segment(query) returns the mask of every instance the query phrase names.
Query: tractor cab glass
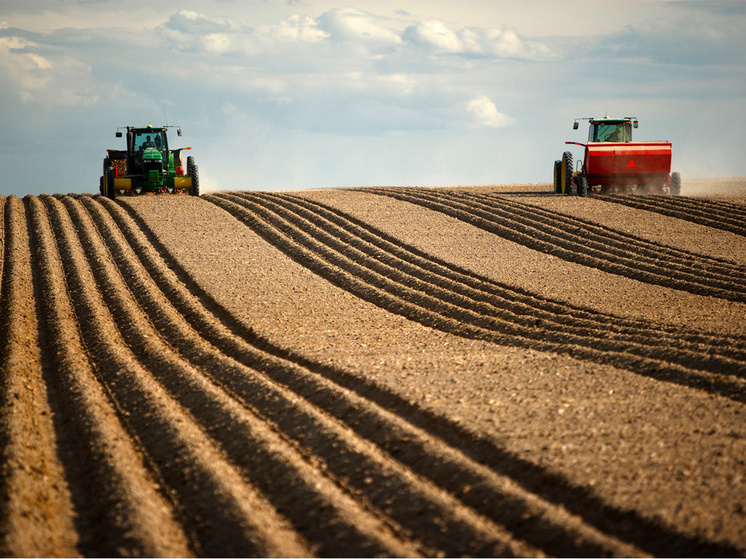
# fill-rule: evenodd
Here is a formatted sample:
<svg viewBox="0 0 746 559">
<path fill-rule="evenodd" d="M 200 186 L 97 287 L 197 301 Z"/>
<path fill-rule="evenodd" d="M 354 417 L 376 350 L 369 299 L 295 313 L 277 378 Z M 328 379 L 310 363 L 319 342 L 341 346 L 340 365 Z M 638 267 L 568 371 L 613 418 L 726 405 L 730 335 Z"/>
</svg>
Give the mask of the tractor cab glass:
<svg viewBox="0 0 746 559">
<path fill-rule="evenodd" d="M 596 121 L 591 123 L 588 142 L 627 142 L 631 141 L 631 122 L 612 122 Z"/>
<path fill-rule="evenodd" d="M 161 130 L 149 129 L 150 130 L 136 131 L 133 136 L 133 151 L 140 152 L 149 147 L 155 148 L 161 151 L 166 149 L 166 141 L 165 132 Z"/>
</svg>

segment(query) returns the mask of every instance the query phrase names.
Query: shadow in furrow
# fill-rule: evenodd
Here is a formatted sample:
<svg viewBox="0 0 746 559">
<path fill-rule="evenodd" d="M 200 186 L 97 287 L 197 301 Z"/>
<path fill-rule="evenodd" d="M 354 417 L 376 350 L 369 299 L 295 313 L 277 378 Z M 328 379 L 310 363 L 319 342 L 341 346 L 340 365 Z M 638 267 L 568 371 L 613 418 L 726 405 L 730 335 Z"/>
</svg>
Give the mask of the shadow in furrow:
<svg viewBox="0 0 746 559">
<path fill-rule="evenodd" d="M 402 270 L 416 270 L 412 274 L 424 279 L 428 278 L 458 293 L 508 312 L 511 319 L 527 326 L 574 331 L 599 338 L 605 337 L 664 348 L 673 346 L 699 353 L 704 351 L 740 361 L 746 361 L 746 349 L 740 349 L 746 341 L 746 337 L 718 334 L 614 316 L 548 299 L 513 286 L 504 285 L 470 271 L 433 257 L 382 232 L 367 224 L 332 207 L 296 196 L 275 194 L 265 194 L 277 202 L 287 201 L 306 210 L 302 215 L 323 228 L 323 220 L 331 222 L 348 233 L 349 242 L 374 257 L 378 257 L 375 250 L 366 247 L 380 248 L 388 262 L 395 258 L 402 262 L 398 265 Z"/>
<path fill-rule="evenodd" d="M 143 325 L 124 332 L 126 342 L 174 397 L 198 419 L 208 434 L 217 441 L 248 479 L 293 525 L 312 545 L 316 553 L 326 556 L 353 555 L 410 555 L 419 553 L 416 547 L 396 540 L 384 522 L 372 517 L 308 463 L 303 456 L 305 447 L 291 442 L 282 434 L 300 430 L 317 438 L 330 426 L 297 412 L 298 405 L 260 380 L 258 371 L 243 366 L 226 355 L 220 353 L 192 330 L 150 279 L 138 269 L 138 257 L 117 243 L 116 233 L 92 205 L 92 216 L 123 276 L 128 278 L 130 288 L 141 309 L 156 328 L 151 331 L 134 308 L 129 308 L 115 293 L 108 297 L 108 305 L 124 322 Z M 103 268 L 95 271 L 101 285 L 117 284 L 111 270 Z M 359 476 L 367 476 L 365 460 L 358 458 L 351 452 L 343 458 L 346 464 L 357 464 L 360 469 Z M 407 487 L 393 489 L 408 497 L 413 506 L 424 506 L 418 495 L 407 493 Z M 341 448 L 349 447 L 349 441 L 336 437 L 330 442 Z M 71 214 L 77 214 L 79 208 L 66 199 Z M 313 444 L 313 440 L 302 440 L 301 444 Z M 161 336 L 164 343 L 152 343 Z M 368 464 L 367 469 L 376 470 L 375 465 Z"/>
<path fill-rule="evenodd" d="M 657 328 L 652 324 L 644 324 L 596 313 L 578 311 L 569 306 L 526 297 L 505 288 L 495 289 L 496 285 L 486 279 L 456 271 L 431 259 L 419 257 L 402 243 L 395 244 L 372 232 L 370 227 L 362 228 L 340 212 L 331 212 L 317 204 L 286 196 L 253 194 L 276 213 L 282 205 L 281 215 L 322 243 L 362 265 L 375 268 L 389 277 L 411 286 L 416 281 L 419 289 L 460 307 L 507 321 L 523 328 L 524 335 L 542 340 L 550 336 L 571 334 L 585 338 L 575 340 L 606 350 L 622 349 L 706 370 L 739 375 L 738 361 L 746 364 L 746 351 L 737 349 L 741 339 L 729 336 L 714 336 L 707 333 Z M 703 357 L 703 344 L 707 344 L 708 355 Z M 357 253 L 365 253 L 363 259 Z"/>
<path fill-rule="evenodd" d="M 83 328 L 87 348 L 99 380 L 106 388 L 130 437 L 138 443 L 148 464 L 171 499 L 179 518 L 193 538 L 195 549 L 201 554 L 232 556 L 252 554 L 264 555 L 308 553 L 282 526 L 261 499 L 239 480 L 239 476 L 214 448 L 189 416 L 167 396 L 161 387 L 152 381 L 145 365 L 137 361 L 120 339 L 116 319 L 98 298 L 98 294 L 111 295 L 111 284 L 91 290 L 95 282 L 84 274 L 86 258 L 83 251 L 90 237 L 80 237 L 81 245 L 76 245 L 74 229 L 64 214 L 59 201 L 48 199 L 47 204 L 52 215 L 76 315 Z M 124 322 L 120 326 L 125 330 L 134 326 Z M 269 526 L 276 534 L 273 540 Z"/>
<path fill-rule="evenodd" d="M 746 279 L 746 268 L 730 260 L 714 257 L 676 248 L 619 231 L 589 220 L 549 210 L 533 205 L 507 199 L 501 196 L 469 193 L 452 194 L 448 198 L 459 201 L 466 201 L 470 204 L 489 210 L 505 212 L 537 227 L 541 227 L 572 242 L 582 242 L 584 250 L 590 247 L 595 247 L 602 251 L 614 250 L 615 254 L 623 256 L 634 261 L 651 264 L 655 267 L 664 267 L 673 273 L 688 274 L 698 279 L 723 282 L 740 281 Z"/>
<path fill-rule="evenodd" d="M 230 331 L 255 347 L 280 358 L 292 362 L 378 406 L 441 440 L 499 475 L 507 475 L 524 488 L 583 517 L 586 522 L 652 553 L 663 554 L 733 554 L 734 548 L 685 536 L 657 522 L 642 517 L 635 512 L 616 509 L 599 500 L 590 489 L 570 484 L 564 477 L 520 458 L 495 445 L 494 441 L 482 437 L 371 382 L 334 367 L 322 365 L 288 349 L 275 346 L 239 321 L 192 281 L 188 273 L 178 263 L 133 209 L 122 206 L 148 239 L 161 257 L 191 292 L 211 314 L 219 318 Z M 371 433 L 370 437 L 393 455 L 400 454 L 400 458 L 416 469 L 423 456 L 415 450 L 410 458 L 400 449 L 401 441 L 394 437 L 384 441 L 387 435 Z M 361 419 L 349 422 L 356 429 L 368 422 L 364 409 L 353 413 L 362 413 Z M 487 514 L 494 503 L 468 503 Z M 432 471 L 430 461 L 425 460 L 427 467 L 419 471 L 420 475 L 430 476 L 439 474 Z M 450 484 L 456 484 L 454 490 L 458 495 L 459 473 L 450 471 Z M 572 546 L 555 548 L 558 554 L 573 554 Z M 438 478 L 438 483 L 447 486 L 448 482 Z M 525 539 L 534 542 L 529 533 Z M 459 497 L 467 501 L 469 495 Z"/>
<path fill-rule="evenodd" d="M 67 290 L 75 290 L 67 281 L 47 215 L 38 198 L 29 199 L 30 223 L 34 261 L 35 298 L 39 305 L 38 311 L 41 328 L 43 373 L 48 389 L 58 443 L 58 451 L 71 492 L 76 514 L 74 520 L 79 536 L 79 552 L 94 556 L 190 554 L 186 538 L 174 524 L 166 506 L 154 489 L 155 485 L 138 463 L 138 458 L 128 445 L 123 431 L 119 429 L 115 410 L 110 407 L 91 370 L 86 349 L 82 345 L 69 302 Z M 154 537 L 146 526 L 149 521 L 158 523 L 161 533 Z"/>
<path fill-rule="evenodd" d="M 681 343 L 681 347 L 702 350 L 703 344 L 738 360 L 746 361 L 746 350 L 738 351 L 733 347 L 746 342 L 746 336 L 714 334 L 636 319 L 629 319 L 599 312 L 589 308 L 577 307 L 564 302 L 548 299 L 517 287 L 503 284 L 427 254 L 414 247 L 394 238 L 366 223 L 331 206 L 297 196 L 278 194 L 263 194 L 276 202 L 294 205 L 307 211 L 294 210 L 323 228 L 323 221 L 332 223 L 349 234 L 355 246 L 375 257 L 375 250 L 366 249 L 366 245 L 380 249 L 389 259 L 396 258 L 406 263 L 409 269 L 419 269 L 422 277 L 424 272 L 433 277 L 439 276 L 448 283 L 449 288 L 480 301 L 488 302 L 498 308 L 510 311 L 518 321 L 523 319 L 526 324 L 543 325 L 545 320 L 562 328 L 571 327 L 615 337 L 617 333 L 635 342 L 669 346 Z"/>
<path fill-rule="evenodd" d="M 653 212 L 713 228 L 724 230 L 742 236 L 746 236 L 746 210 L 743 206 L 722 201 L 708 200 L 693 198 L 675 197 L 671 198 L 654 196 L 618 196 L 594 195 L 594 198 L 613 203 Z"/>
<path fill-rule="evenodd" d="M 625 368 L 635 373 L 716 393 L 738 401 L 746 401 L 746 392 L 742 378 L 744 364 L 731 360 L 725 372 L 736 376 L 721 375 L 719 368 L 713 372 L 692 368 L 688 356 L 663 353 L 665 358 L 636 344 L 631 345 L 611 340 L 586 339 L 570 333 L 550 333 L 532 328 L 526 328 L 512 322 L 483 315 L 454 305 L 447 301 L 450 295 L 435 297 L 422 290 L 421 285 L 416 286 L 391 279 L 390 270 L 382 272 L 364 266 L 360 260 L 353 260 L 337 251 L 314 240 L 308 232 L 302 231 L 263 205 L 246 199 L 225 194 L 219 197 L 211 196 L 210 200 L 223 207 L 289 256 L 327 280 L 359 297 L 387 310 L 429 326 L 461 336 L 517 347 L 529 347 L 533 349 L 571 355 L 578 358 Z M 672 358 L 683 361 L 684 365 L 665 361 Z M 272 222 L 281 222 L 277 227 Z"/>
<path fill-rule="evenodd" d="M 602 242 L 594 248 L 579 242 L 580 237 L 570 238 L 558 227 L 553 231 L 531 225 L 516 215 L 496 216 L 493 210 L 486 210 L 475 207 L 466 200 L 452 200 L 448 193 L 435 193 L 418 189 L 404 192 L 400 189 L 362 189 L 367 192 L 390 197 L 419 205 L 445 214 L 529 248 L 550 254 L 565 260 L 645 282 L 701 295 L 717 297 L 737 302 L 746 302 L 746 285 L 741 276 L 723 280 L 712 280 L 681 270 L 667 270 L 663 260 L 656 263 L 639 261 L 633 254 L 626 255 L 618 250 L 605 249 Z"/>
<path fill-rule="evenodd" d="M 516 545 L 498 526 L 488 527 L 449 495 L 416 479 L 396 463 L 385 458 L 380 451 L 350 437 L 332 421 L 316 411 L 293 394 L 280 389 L 281 384 L 268 384 L 255 374 L 247 375 L 234 367 L 227 367 L 227 359 L 210 362 L 195 353 L 188 342 L 181 344 L 183 336 L 174 331 L 166 336 L 207 373 L 217 379 L 236 398 L 245 402 L 278 427 L 278 431 L 294 438 L 302 448 L 313 449 L 315 456 L 326 462 L 326 467 L 348 486 L 408 530 L 413 537 L 450 555 L 465 553 L 475 555 L 513 553 L 536 553 L 526 549 L 525 543 Z M 242 340 L 232 341 L 229 334 L 217 332 L 208 322 L 201 324 L 198 316 L 189 318 L 204 337 L 227 354 L 253 369 L 262 371 L 273 380 L 282 375 L 292 378 L 309 374 L 296 366 L 248 346 Z M 189 315 L 188 302 L 179 300 L 179 294 L 166 287 L 165 295 Z M 160 272 L 150 267 L 150 273 L 159 278 Z M 316 385 L 312 390 L 318 396 L 320 387 Z M 576 544 L 576 549 L 584 549 L 583 544 Z M 306 509 L 306 516 L 316 512 Z M 238 347 L 238 341 L 246 347 Z M 154 310 L 161 308 L 156 303 Z"/>
</svg>

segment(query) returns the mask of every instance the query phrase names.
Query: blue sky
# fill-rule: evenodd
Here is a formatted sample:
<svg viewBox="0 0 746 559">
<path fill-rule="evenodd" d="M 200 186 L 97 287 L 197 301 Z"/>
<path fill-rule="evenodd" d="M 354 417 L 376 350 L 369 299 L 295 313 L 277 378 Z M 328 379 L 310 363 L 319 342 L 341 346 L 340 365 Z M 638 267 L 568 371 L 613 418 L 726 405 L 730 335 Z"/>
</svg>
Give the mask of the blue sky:
<svg viewBox="0 0 746 559">
<path fill-rule="evenodd" d="M 0 195 L 97 191 L 105 149 L 124 146 L 115 129 L 128 125 L 181 125 L 184 136 L 171 140 L 193 148 L 203 189 L 279 189 L 373 185 L 438 185 L 548 182 L 567 140 L 584 142 L 587 132 L 571 130 L 576 116 L 638 116 L 637 140 L 672 140 L 674 169 L 691 178 L 746 175 L 743 124 L 746 120 L 746 1 L 646 1 L 352 0 L 80 1 L 0 0 Z"/>
</svg>

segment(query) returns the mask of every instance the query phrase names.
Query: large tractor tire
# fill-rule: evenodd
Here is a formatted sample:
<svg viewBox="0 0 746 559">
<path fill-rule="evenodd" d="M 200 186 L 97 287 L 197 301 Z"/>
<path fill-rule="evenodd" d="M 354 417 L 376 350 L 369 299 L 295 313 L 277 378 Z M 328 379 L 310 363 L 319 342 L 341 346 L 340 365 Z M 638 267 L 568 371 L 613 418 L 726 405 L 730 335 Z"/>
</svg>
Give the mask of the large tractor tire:
<svg viewBox="0 0 746 559">
<path fill-rule="evenodd" d="M 561 161 L 557 159 L 554 163 L 554 170 L 553 177 L 554 193 L 562 193 L 561 180 Z"/>
<path fill-rule="evenodd" d="M 189 156 L 187 159 L 187 174 L 191 177 L 192 181 L 191 196 L 200 196 L 199 185 L 199 177 L 198 166 L 194 162 L 193 156 Z"/>
<path fill-rule="evenodd" d="M 586 197 L 588 193 L 588 185 L 586 176 L 582 174 L 577 175 L 576 179 L 577 189 L 577 195 L 581 197 Z"/>
<path fill-rule="evenodd" d="M 115 171 L 113 167 L 109 166 L 106 170 L 106 177 L 104 183 L 105 196 L 111 199 L 116 199 L 116 191 L 114 187 Z"/>
<path fill-rule="evenodd" d="M 561 165 L 561 192 L 567 195 L 572 195 L 573 157 L 569 151 L 563 154 Z"/>
<path fill-rule="evenodd" d="M 103 161 L 103 172 L 100 178 L 100 183 L 99 188 L 101 196 L 105 196 L 106 194 L 105 190 L 106 184 L 107 169 L 111 167 L 110 159 L 107 156 Z"/>
<path fill-rule="evenodd" d="M 670 189 L 670 195 L 675 196 L 680 196 L 681 188 L 681 180 L 680 173 L 676 172 L 671 174 Z"/>
</svg>

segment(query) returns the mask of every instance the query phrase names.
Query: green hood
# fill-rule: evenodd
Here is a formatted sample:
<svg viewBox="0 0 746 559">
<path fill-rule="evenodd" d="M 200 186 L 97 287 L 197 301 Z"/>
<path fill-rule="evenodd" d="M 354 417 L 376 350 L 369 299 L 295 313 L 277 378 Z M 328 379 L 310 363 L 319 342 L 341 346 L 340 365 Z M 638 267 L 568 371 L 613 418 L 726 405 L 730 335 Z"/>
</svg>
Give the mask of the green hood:
<svg viewBox="0 0 746 559">
<path fill-rule="evenodd" d="M 160 152 L 155 148 L 149 147 L 144 150 L 143 155 L 143 160 L 161 160 L 162 156 Z"/>
</svg>

